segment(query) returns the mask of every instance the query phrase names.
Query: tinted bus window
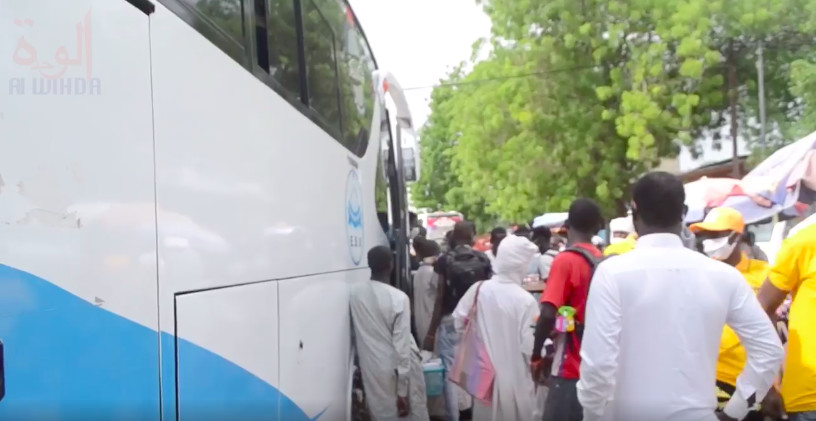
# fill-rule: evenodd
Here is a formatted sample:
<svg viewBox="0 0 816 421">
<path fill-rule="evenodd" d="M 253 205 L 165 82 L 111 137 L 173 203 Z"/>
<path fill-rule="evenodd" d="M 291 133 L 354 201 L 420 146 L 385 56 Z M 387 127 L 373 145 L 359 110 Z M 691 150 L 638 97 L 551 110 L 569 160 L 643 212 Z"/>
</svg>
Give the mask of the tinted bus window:
<svg viewBox="0 0 816 421">
<path fill-rule="evenodd" d="M 346 5 L 341 4 L 345 11 L 344 31 L 345 37 L 341 50 L 341 94 L 343 117 L 343 135 L 348 148 L 361 155 L 365 150 L 370 136 L 370 127 L 372 123 L 374 103 L 374 94 L 372 74 L 375 69 L 374 61 L 363 36 L 357 27 L 351 11 Z"/>
<path fill-rule="evenodd" d="M 336 25 L 332 25 L 331 19 L 342 13 L 335 1 L 315 0 L 303 0 L 302 7 L 306 69 L 309 95 L 308 102 L 311 108 L 315 110 L 337 135 L 341 132 L 342 126 L 339 99 L 339 91 L 337 61 Z"/>
<path fill-rule="evenodd" d="M 206 19 L 216 26 L 232 38 L 238 43 L 242 45 L 244 38 L 244 28 L 242 0 L 181 0 L 185 3 L 192 7 L 206 17 Z"/>
<path fill-rule="evenodd" d="M 267 28 L 269 56 L 269 74 L 288 91 L 300 98 L 300 87 L 296 24 L 293 0 L 268 0 L 268 23 Z"/>
</svg>

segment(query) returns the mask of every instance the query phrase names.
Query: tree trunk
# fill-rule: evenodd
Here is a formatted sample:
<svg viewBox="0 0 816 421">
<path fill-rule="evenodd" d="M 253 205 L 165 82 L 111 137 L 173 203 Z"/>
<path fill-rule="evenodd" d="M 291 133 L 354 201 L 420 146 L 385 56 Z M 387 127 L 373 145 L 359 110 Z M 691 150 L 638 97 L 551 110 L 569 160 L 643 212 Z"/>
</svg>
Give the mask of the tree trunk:
<svg viewBox="0 0 816 421">
<path fill-rule="evenodd" d="M 734 43 L 732 39 L 729 43 L 729 51 L 727 60 L 728 70 L 728 80 L 731 124 L 730 125 L 730 133 L 732 141 L 732 176 L 735 178 L 741 178 L 740 163 L 738 152 L 738 110 L 737 108 L 738 94 L 736 64 L 736 54 L 734 48 Z"/>
</svg>

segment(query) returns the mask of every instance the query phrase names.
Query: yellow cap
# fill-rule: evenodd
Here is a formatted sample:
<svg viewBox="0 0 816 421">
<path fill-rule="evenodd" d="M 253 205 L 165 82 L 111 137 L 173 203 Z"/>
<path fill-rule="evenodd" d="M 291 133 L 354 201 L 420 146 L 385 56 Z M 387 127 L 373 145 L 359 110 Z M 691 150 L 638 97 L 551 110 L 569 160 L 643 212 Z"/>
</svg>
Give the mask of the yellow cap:
<svg viewBox="0 0 816 421">
<path fill-rule="evenodd" d="M 745 227 L 745 223 L 743 217 L 737 210 L 726 207 L 719 207 L 711 210 L 706 216 L 703 222 L 694 224 L 688 228 L 695 234 L 702 232 L 710 232 L 733 231 L 742 234 Z"/>
</svg>

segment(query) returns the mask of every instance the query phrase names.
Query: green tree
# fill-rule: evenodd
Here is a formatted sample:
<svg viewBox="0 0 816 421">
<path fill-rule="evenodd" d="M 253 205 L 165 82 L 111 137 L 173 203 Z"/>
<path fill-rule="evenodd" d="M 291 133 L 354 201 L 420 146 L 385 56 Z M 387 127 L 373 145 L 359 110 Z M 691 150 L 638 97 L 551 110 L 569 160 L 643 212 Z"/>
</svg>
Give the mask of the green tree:
<svg viewBox="0 0 816 421">
<path fill-rule="evenodd" d="M 811 54 L 806 57 L 799 57 L 790 64 L 790 90 L 799 100 L 801 114 L 791 130 L 791 137 L 797 138 L 816 131 L 816 56 Z M 804 1 L 799 14 L 805 22 L 803 25 L 806 32 L 811 33 L 816 32 L 816 0 Z"/>
<path fill-rule="evenodd" d="M 575 196 L 595 197 L 611 214 L 623 211 L 629 186 L 636 176 L 657 165 L 661 158 L 676 154 L 680 145 L 693 146 L 701 139 L 720 139 L 723 133 L 753 139 L 757 126 L 755 51 L 761 41 L 765 46 L 767 116 L 772 135 L 780 138 L 801 117 L 801 93 L 789 91 L 791 61 L 811 57 L 815 48 L 805 41 L 813 38 L 807 14 L 795 13 L 814 0 L 747 0 L 736 2 L 721 0 L 557 0 L 542 2 L 530 0 L 492 0 L 482 2 L 493 23 L 492 52 L 488 59 L 475 65 L 455 89 L 448 86 L 437 88 L 451 94 L 432 104 L 431 124 L 457 134 L 455 145 L 427 133 L 422 148 L 433 142 L 451 157 L 449 171 L 455 174 L 457 186 L 449 186 L 443 204 L 456 207 L 473 207 L 477 217 L 523 220 L 546 211 L 562 211 Z M 434 160 L 423 160 L 423 166 L 434 165 Z M 438 202 L 443 196 L 437 191 L 433 195 Z"/>
<path fill-rule="evenodd" d="M 792 63 L 791 68 L 792 82 L 791 91 L 801 99 L 802 103 L 802 117 L 796 127 L 794 132 L 802 136 L 816 131 L 816 61 L 798 60 Z"/>
<path fill-rule="evenodd" d="M 461 81 L 461 67 L 456 67 L 447 77 L 440 80 L 440 85 L 432 92 L 430 106 L 432 111 L 425 125 L 420 129 L 418 138 L 420 146 L 421 172 L 419 179 L 412 187 L 412 200 L 415 206 L 421 208 L 425 207 L 439 210 L 451 205 L 446 198 L 447 193 L 456 187 L 456 178 L 451 167 L 451 156 L 456 142 L 457 134 L 450 128 L 451 117 L 444 112 L 450 108 L 449 100 L 454 97 L 456 89 L 448 85 Z"/>
</svg>

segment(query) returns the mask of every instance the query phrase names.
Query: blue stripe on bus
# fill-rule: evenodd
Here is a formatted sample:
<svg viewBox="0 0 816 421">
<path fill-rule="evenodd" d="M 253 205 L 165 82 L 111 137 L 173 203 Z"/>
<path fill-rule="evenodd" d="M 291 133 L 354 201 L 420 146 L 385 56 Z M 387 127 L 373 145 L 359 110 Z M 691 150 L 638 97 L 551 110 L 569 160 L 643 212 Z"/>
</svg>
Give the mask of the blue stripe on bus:
<svg viewBox="0 0 816 421">
<path fill-rule="evenodd" d="M 141 421 L 147 419 L 159 419 L 158 336 L 155 331 L 87 302 L 37 276 L 0 264 L 0 339 L 4 345 L 6 395 L 0 402 L 0 420 L 78 420 Z M 181 339 L 178 343 L 181 360 L 179 375 L 182 420 L 238 419 L 243 420 L 311 420 L 302 409 L 271 385 L 233 363 L 199 346 Z M 162 353 L 166 363 L 163 371 L 165 420 L 175 420 L 174 353 L 174 336 L 162 333 Z"/>
</svg>

